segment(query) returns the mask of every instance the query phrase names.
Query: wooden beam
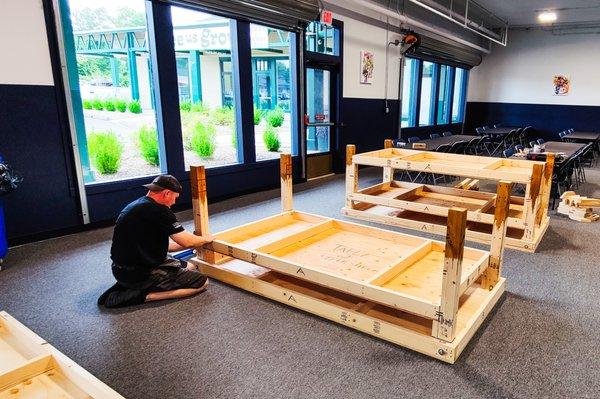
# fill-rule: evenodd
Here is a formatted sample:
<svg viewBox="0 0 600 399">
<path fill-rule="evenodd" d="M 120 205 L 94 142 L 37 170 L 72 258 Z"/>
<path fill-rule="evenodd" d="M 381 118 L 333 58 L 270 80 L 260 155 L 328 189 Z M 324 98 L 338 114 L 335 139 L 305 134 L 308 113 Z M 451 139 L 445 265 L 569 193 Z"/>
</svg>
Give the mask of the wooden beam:
<svg viewBox="0 0 600 399">
<path fill-rule="evenodd" d="M 383 168 L 383 183 L 391 183 L 393 180 L 394 172 L 392 168 L 387 166 Z M 393 143 L 391 139 L 386 139 L 384 142 L 384 149 L 388 149 L 393 148 Z"/>
<path fill-rule="evenodd" d="M 209 234 L 208 209 L 206 178 L 205 168 L 203 165 L 197 166 L 192 165 L 190 168 L 190 175 L 192 202 L 194 219 L 194 234 L 199 235 L 205 235 Z M 197 251 L 202 254 L 203 259 L 211 263 L 215 263 L 215 252 L 203 248 Z"/>
<path fill-rule="evenodd" d="M 504 181 L 500 181 L 498 185 L 495 208 L 494 221 L 492 232 L 490 251 L 489 265 L 482 275 L 481 284 L 482 288 L 492 290 L 500 279 L 504 248 L 504 241 L 506 234 L 507 224 L 507 220 L 510 204 L 510 193 L 512 189 L 512 183 Z"/>
<path fill-rule="evenodd" d="M 552 182 L 553 172 L 555 161 L 555 153 L 546 153 L 546 164 L 544 168 L 543 183 L 543 188 L 541 196 L 541 205 L 538 211 L 536 222 L 537 225 L 540 225 L 545 217 L 547 217 L 548 209 L 552 186 Z"/>
<path fill-rule="evenodd" d="M 292 158 L 291 154 L 281 154 L 280 159 L 280 167 L 281 189 L 281 200 L 282 212 L 292 211 L 293 207 L 293 199 L 292 176 Z"/>
<path fill-rule="evenodd" d="M 449 342 L 453 342 L 457 328 L 457 314 L 459 306 L 460 285 L 462 273 L 462 264 L 463 258 L 467 216 L 467 210 L 459 208 L 451 208 L 448 213 L 446 240 L 444 263 L 441 302 L 437 316 L 437 320 L 434 320 L 433 325 L 432 335 L 440 339 Z"/>
<path fill-rule="evenodd" d="M 358 189 L 358 167 L 353 161 L 353 157 L 356 152 L 356 146 L 351 144 L 346 146 L 346 198 L 345 202 L 346 204 L 346 208 L 350 209 L 354 209 L 354 203 L 350 197 L 351 194 L 355 193 Z"/>
<path fill-rule="evenodd" d="M 540 192 L 544 170 L 544 164 L 534 164 L 530 182 L 527 186 L 525 197 L 525 216 L 524 214 L 525 223 L 524 238 L 527 240 L 533 240 L 535 233 L 537 211 L 540 205 Z"/>
</svg>

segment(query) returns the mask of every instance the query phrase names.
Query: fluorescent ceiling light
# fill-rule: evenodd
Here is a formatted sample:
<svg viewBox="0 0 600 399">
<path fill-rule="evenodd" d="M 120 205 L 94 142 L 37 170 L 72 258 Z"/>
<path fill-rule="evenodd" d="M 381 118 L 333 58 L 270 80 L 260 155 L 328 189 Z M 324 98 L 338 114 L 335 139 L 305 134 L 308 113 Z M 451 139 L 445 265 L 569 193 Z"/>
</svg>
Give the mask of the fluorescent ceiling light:
<svg viewBox="0 0 600 399">
<path fill-rule="evenodd" d="M 538 14 L 538 18 L 540 22 L 545 23 L 552 22 L 556 21 L 557 17 L 556 13 L 554 12 L 546 11 Z"/>
</svg>

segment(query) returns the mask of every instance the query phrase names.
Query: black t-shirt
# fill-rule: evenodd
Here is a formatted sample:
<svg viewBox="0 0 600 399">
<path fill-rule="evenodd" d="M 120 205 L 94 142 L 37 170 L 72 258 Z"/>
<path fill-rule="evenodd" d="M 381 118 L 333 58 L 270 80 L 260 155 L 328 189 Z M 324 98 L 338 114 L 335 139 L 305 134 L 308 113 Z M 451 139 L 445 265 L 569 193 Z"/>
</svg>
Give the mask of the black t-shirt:
<svg viewBox="0 0 600 399">
<path fill-rule="evenodd" d="M 116 278 L 131 281 L 141 281 L 147 278 L 151 269 L 163 263 L 167 256 L 169 240 L 169 236 L 185 230 L 169 207 L 159 204 L 151 198 L 144 196 L 132 202 L 124 208 L 118 216 L 114 230 L 111 252 L 111 258 L 115 264 L 123 267 L 119 269 L 121 275 L 114 274 Z"/>
</svg>

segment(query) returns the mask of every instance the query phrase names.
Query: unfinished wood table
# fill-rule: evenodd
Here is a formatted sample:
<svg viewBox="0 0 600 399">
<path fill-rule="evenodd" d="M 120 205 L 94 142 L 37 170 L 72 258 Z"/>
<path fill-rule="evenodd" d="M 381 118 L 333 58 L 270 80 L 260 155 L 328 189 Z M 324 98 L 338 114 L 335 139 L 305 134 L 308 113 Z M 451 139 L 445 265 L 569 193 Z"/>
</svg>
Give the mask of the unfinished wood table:
<svg viewBox="0 0 600 399">
<path fill-rule="evenodd" d="M 502 254 L 511 184 L 504 184 L 496 214 L 493 243 L 490 252 L 464 247 L 466 210 L 451 209 L 448 218 L 448 236 L 445 243 L 292 210 L 291 183 L 291 157 L 283 157 L 282 162 L 282 213 L 215 234 L 213 244 L 207 245 L 193 261 L 208 276 L 252 292 L 450 363 L 455 361 L 505 290 L 505 279 L 501 277 Z M 204 167 L 191 167 L 191 174 L 196 233 L 208 233 Z"/>
<path fill-rule="evenodd" d="M 63 399 L 73 398 L 124 399 L 121 395 L 117 393 L 56 349 L 15 319 L 5 312 L 0 312 L 0 398 L 34 398 Z"/>
<path fill-rule="evenodd" d="M 394 170 L 416 171 L 426 173 L 466 177 L 484 180 L 505 181 L 526 185 L 525 197 L 511 196 L 510 209 L 507 222 L 508 228 L 506 243 L 508 247 L 534 253 L 549 225 L 548 210 L 554 155 L 549 153 L 545 162 L 475 156 L 391 148 L 391 143 L 386 140 L 385 149 L 356 155 L 354 145 L 347 146 L 346 173 L 346 203 L 341 213 L 353 218 L 439 234 L 446 234 L 447 211 L 454 206 L 467 209 L 468 224 L 466 234 L 468 240 L 490 244 L 492 238 L 493 222 L 497 193 L 480 192 L 441 186 L 411 183 L 393 180 Z M 358 190 L 358 169 L 360 165 L 383 167 L 383 183 Z"/>
</svg>

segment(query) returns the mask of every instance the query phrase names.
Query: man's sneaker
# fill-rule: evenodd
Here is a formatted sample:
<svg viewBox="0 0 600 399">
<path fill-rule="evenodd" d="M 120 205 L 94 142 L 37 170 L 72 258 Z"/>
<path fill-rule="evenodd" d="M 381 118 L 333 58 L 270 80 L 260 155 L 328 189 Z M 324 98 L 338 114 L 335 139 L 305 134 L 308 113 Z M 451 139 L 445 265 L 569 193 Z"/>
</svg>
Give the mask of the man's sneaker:
<svg viewBox="0 0 600 399">
<path fill-rule="evenodd" d="M 117 282 L 99 297 L 97 302 L 98 306 L 104 306 L 107 298 L 112 292 L 122 291 L 126 290 L 126 288 L 122 286 Z"/>
<path fill-rule="evenodd" d="M 107 296 L 104 307 L 109 308 L 115 308 L 128 306 L 137 305 L 144 303 L 146 299 L 146 293 L 141 290 L 126 289 L 125 291 L 113 291 Z"/>
</svg>

